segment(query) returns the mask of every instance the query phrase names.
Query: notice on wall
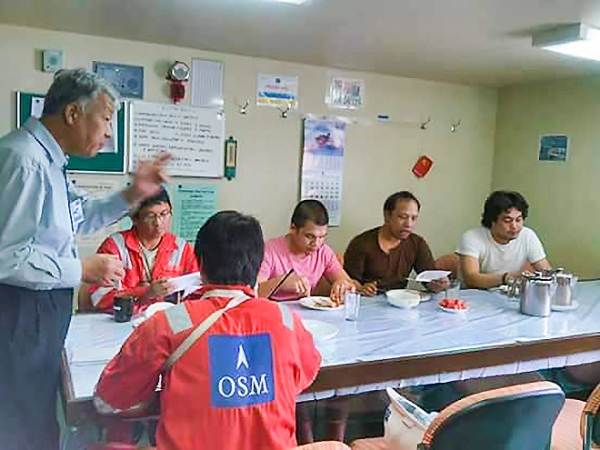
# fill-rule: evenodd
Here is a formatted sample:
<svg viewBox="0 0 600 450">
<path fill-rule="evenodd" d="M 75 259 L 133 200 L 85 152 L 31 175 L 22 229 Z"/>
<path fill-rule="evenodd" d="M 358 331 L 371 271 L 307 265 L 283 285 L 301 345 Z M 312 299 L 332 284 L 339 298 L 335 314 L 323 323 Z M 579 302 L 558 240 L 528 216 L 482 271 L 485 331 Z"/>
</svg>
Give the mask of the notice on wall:
<svg viewBox="0 0 600 450">
<path fill-rule="evenodd" d="M 199 229 L 209 218 L 217 212 L 218 208 L 218 195 L 216 186 L 207 184 L 190 184 L 192 183 L 181 184 L 173 183 L 169 189 L 172 195 L 173 213 L 172 232 L 191 243 L 195 243 L 196 237 Z"/>
<path fill-rule="evenodd" d="M 342 215 L 341 207 L 342 203 L 343 169 L 346 129 L 346 122 L 334 120 L 324 120 L 304 119 L 304 143 L 302 163 L 301 192 L 301 199 L 317 199 L 327 208 L 329 215 L 329 225 L 334 226 L 340 226 Z"/>
<path fill-rule="evenodd" d="M 76 187 L 85 191 L 93 198 L 98 198 L 123 188 L 123 181 L 116 179 L 111 179 L 104 176 L 77 174 L 71 174 L 69 177 Z M 86 235 L 77 235 L 76 242 L 80 256 L 84 258 L 95 253 L 100 244 L 111 234 L 122 230 L 122 222 L 118 222 L 108 227 L 99 230 L 94 233 Z"/>
<path fill-rule="evenodd" d="M 567 160 L 568 152 L 568 136 L 564 135 L 548 135 L 540 137 L 539 161 L 552 161 L 563 162 Z"/>
<path fill-rule="evenodd" d="M 358 109 L 364 107 L 365 101 L 365 81 L 361 79 L 333 78 L 331 81 L 328 101 L 330 108 L 349 109 Z"/>
<path fill-rule="evenodd" d="M 298 78 L 295 76 L 281 76 L 265 74 L 259 74 L 257 85 L 257 105 L 273 106 L 278 107 L 280 106 L 285 107 L 290 106 L 296 108 L 297 104 Z"/>
<path fill-rule="evenodd" d="M 131 106 L 130 133 L 130 171 L 134 172 L 138 159 L 151 159 L 163 152 L 169 152 L 174 156 L 167 169 L 170 175 L 193 177 L 222 177 L 224 170 L 224 119 L 222 113 L 213 109 L 188 106 L 142 102 L 133 102 Z"/>
</svg>

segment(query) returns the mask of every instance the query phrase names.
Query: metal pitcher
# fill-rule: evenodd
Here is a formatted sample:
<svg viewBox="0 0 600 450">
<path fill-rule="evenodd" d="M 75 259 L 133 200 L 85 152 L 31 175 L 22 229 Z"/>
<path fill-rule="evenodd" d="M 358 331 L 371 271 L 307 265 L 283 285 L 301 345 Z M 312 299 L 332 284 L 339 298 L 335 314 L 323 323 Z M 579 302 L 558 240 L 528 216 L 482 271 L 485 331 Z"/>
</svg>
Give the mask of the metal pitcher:
<svg viewBox="0 0 600 450">
<path fill-rule="evenodd" d="M 539 273 L 534 274 L 524 273 L 521 279 L 521 296 L 520 309 L 521 313 L 528 315 L 543 317 L 549 316 L 551 311 L 552 299 L 554 295 L 557 285 L 555 277 L 546 275 Z"/>
<path fill-rule="evenodd" d="M 556 289 L 552 301 L 552 305 L 563 306 L 570 306 L 573 304 L 574 294 L 574 289 L 578 280 L 578 278 L 569 273 L 561 272 L 555 275 L 556 283 Z"/>
</svg>

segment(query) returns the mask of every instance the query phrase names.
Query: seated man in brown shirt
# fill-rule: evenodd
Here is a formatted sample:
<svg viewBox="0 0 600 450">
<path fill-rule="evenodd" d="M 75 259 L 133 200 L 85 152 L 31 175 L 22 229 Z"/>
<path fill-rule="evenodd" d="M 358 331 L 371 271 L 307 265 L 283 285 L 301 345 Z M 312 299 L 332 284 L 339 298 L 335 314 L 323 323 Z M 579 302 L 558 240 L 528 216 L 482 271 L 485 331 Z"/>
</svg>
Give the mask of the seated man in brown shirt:
<svg viewBox="0 0 600 450">
<path fill-rule="evenodd" d="M 407 284 L 407 279 L 413 269 L 418 273 L 434 269 L 434 259 L 427 243 L 423 238 L 413 232 L 417 222 L 420 209 L 420 203 L 412 193 L 405 191 L 395 193 L 388 197 L 384 204 L 384 224 L 379 227 L 366 231 L 355 237 L 349 244 L 344 256 L 344 268 L 351 278 L 359 281 L 362 285 L 360 290 L 361 294 L 369 296 L 375 295 L 379 292 L 391 289 L 405 288 Z M 427 283 L 427 289 L 436 292 L 443 290 L 448 284 L 448 279 L 444 278 Z"/>
</svg>

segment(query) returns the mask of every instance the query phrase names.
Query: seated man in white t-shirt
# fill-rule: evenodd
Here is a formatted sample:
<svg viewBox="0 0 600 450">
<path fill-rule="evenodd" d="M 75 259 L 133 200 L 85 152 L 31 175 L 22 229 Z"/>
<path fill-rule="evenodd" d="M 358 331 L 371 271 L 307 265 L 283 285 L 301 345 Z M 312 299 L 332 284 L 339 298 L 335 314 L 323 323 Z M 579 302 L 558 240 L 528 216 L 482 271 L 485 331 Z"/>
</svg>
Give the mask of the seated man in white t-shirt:
<svg viewBox="0 0 600 450">
<path fill-rule="evenodd" d="M 520 278 L 524 264 L 530 263 L 535 270 L 547 270 L 551 269 L 543 247 L 535 232 L 529 228 L 523 226 L 523 222 L 527 218 L 529 205 L 520 193 L 508 191 L 495 191 L 486 200 L 481 222 L 482 226 L 470 229 L 463 234 L 460 244 L 456 251 L 460 258 L 460 271 L 464 286 L 471 288 L 487 289 L 507 284 L 511 278 Z"/>
</svg>

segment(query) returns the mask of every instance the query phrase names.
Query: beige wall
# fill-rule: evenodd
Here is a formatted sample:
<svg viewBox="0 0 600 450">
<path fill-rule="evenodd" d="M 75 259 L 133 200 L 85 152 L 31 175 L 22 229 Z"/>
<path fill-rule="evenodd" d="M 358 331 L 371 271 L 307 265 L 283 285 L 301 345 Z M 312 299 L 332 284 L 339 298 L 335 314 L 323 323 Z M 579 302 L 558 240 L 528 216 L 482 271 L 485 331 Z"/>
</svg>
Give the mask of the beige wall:
<svg viewBox="0 0 600 450">
<path fill-rule="evenodd" d="M 393 119 L 415 122 L 430 116 L 434 119 L 427 131 L 412 127 L 391 124 L 351 125 L 348 129 L 342 227 L 330 231 L 330 242 L 336 250 L 343 251 L 349 239 L 360 231 L 380 224 L 382 203 L 388 194 L 396 190 L 411 189 L 420 198 L 424 206 L 417 231 L 425 235 L 437 254 L 453 251 L 462 231 L 477 222 L 482 202 L 491 187 L 497 90 L 469 87 L 365 73 L 345 73 L 346 76 L 365 78 L 367 107 L 353 116 L 372 120 L 379 114 L 389 114 Z M 164 77 L 168 64 L 175 60 L 190 61 L 193 56 L 224 61 L 227 135 L 234 135 L 240 142 L 238 176 L 234 181 L 216 181 L 220 189 L 220 207 L 237 209 L 254 214 L 261 220 L 267 238 L 285 232 L 298 195 L 302 121 L 298 115 L 282 121 L 273 109 L 252 107 L 246 117 L 237 114 L 234 101 L 254 97 L 258 72 L 298 76 L 300 112 L 305 113 L 340 115 L 340 110 L 327 110 L 324 100 L 331 74 L 345 74 L 331 69 L 253 58 L 204 52 L 198 50 L 0 25 L 0 58 L 4 62 L 0 89 L 0 134 L 9 131 L 15 124 L 15 90 L 45 93 L 53 76 L 40 71 L 39 49 L 64 50 L 67 68 L 91 67 L 93 60 L 140 65 L 145 66 L 145 100 L 166 103 L 167 84 Z M 420 154 L 430 155 L 436 164 L 424 180 L 417 180 L 409 171 Z M 459 118 L 463 121 L 458 133 L 450 133 L 450 124 Z"/>
<path fill-rule="evenodd" d="M 537 231 L 554 266 L 562 266 L 584 277 L 600 277 L 600 236 L 598 232 L 598 224 L 600 217 L 600 176 L 600 77 L 523 85 L 504 88 L 499 91 L 499 97 L 493 182 L 494 189 L 513 189 L 522 192 L 530 204 L 530 217 L 527 223 Z M 538 161 L 539 141 L 540 134 L 567 134 L 570 138 L 568 161 L 564 163 Z"/>
</svg>

